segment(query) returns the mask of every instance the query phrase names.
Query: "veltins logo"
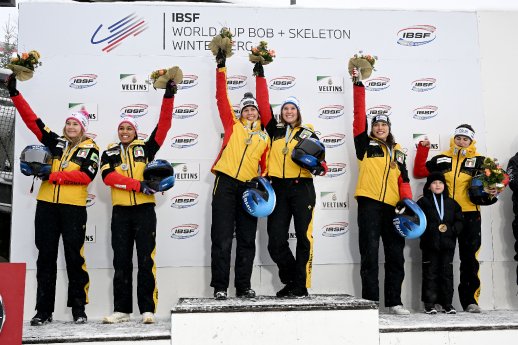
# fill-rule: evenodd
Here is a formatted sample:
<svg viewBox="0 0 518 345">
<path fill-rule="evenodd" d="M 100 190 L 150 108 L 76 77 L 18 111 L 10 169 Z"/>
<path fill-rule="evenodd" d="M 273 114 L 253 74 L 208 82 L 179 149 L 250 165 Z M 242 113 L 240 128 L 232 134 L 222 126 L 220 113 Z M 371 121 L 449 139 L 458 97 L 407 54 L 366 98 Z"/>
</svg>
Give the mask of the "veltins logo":
<svg viewBox="0 0 518 345">
<path fill-rule="evenodd" d="M 74 76 L 69 79 L 69 87 L 71 88 L 78 89 L 82 89 L 86 88 L 91 87 L 97 84 L 97 77 L 99 77 L 95 74 L 84 74 L 80 75 Z"/>
<path fill-rule="evenodd" d="M 103 24 L 99 25 L 91 37 L 90 43 L 94 45 L 101 44 L 105 44 L 104 48 L 101 50 L 108 53 L 121 45 L 123 41 L 133 36 L 133 37 L 137 36 L 148 28 L 147 24 L 143 18 L 138 16 L 134 13 L 131 14 L 119 19 L 109 25 L 106 30 L 102 30 Z"/>
<path fill-rule="evenodd" d="M 436 27 L 429 25 L 416 25 L 411 27 L 410 27 L 399 30 L 397 34 L 398 38 L 397 43 L 404 46 L 418 46 L 426 44 L 432 42 L 436 37 L 435 30 L 436 32 Z"/>
<path fill-rule="evenodd" d="M 96 226 L 93 226 L 93 231 L 92 229 L 91 231 L 92 227 L 87 227 L 86 229 L 85 238 L 85 242 L 91 243 L 95 243 L 96 241 Z"/>
<path fill-rule="evenodd" d="M 236 75 L 232 76 L 227 77 L 227 85 L 229 90 L 234 90 L 242 88 L 247 85 L 247 77 L 243 75 Z"/>
<path fill-rule="evenodd" d="M 148 105 L 146 104 L 131 104 L 120 109 L 120 117 L 129 116 L 136 118 L 143 117 L 141 116 L 147 115 L 148 111 Z"/>
<path fill-rule="evenodd" d="M 184 73 L 182 82 L 178 84 L 178 89 L 181 90 L 192 88 L 198 85 L 198 76 L 193 74 L 185 74 Z"/>
<path fill-rule="evenodd" d="M 366 111 L 366 114 L 369 119 L 378 115 L 383 115 L 390 116 L 391 114 L 391 106 L 387 105 L 379 105 L 368 108 Z"/>
<path fill-rule="evenodd" d="M 390 86 L 390 78 L 386 77 L 377 77 L 366 80 L 364 83 L 367 91 L 380 91 L 386 89 Z"/>
<path fill-rule="evenodd" d="M 194 104 L 184 104 L 176 107 L 174 107 L 173 116 L 176 119 L 183 119 L 192 117 L 198 114 L 198 105 Z"/>
<path fill-rule="evenodd" d="M 97 121 L 98 119 L 97 104 L 93 103 L 68 103 L 68 112 L 70 115 L 77 112 L 82 111 L 86 111 L 89 115 L 89 120 L 92 121 Z"/>
<path fill-rule="evenodd" d="M 434 78 L 421 78 L 423 79 L 414 80 L 412 83 L 412 91 L 420 92 L 424 92 L 429 91 L 435 88 L 436 86 L 436 79 Z"/>
<path fill-rule="evenodd" d="M 417 145 L 419 145 L 419 141 L 420 142 L 426 139 L 430 141 L 430 150 L 435 151 L 439 151 L 440 144 L 439 139 L 439 135 L 432 135 L 420 133 L 414 133 L 413 136 L 414 148 L 417 149 Z"/>
<path fill-rule="evenodd" d="M 316 76 L 318 92 L 323 93 L 343 93 L 344 91 L 343 79 L 342 77 L 334 76 Z"/>
<path fill-rule="evenodd" d="M 198 203 L 198 199 L 199 195 L 195 193 L 185 193 L 173 197 L 171 200 L 171 207 L 178 209 L 188 208 L 194 206 Z"/>
<path fill-rule="evenodd" d="M 171 141 L 171 147 L 176 148 L 181 148 L 179 149 L 191 147 L 197 144 L 198 142 L 198 135 L 194 133 L 187 133 L 179 135 L 173 137 Z"/>
<path fill-rule="evenodd" d="M 340 197 L 337 192 L 321 192 L 320 194 L 321 208 L 324 209 L 330 210 L 341 209 L 348 209 L 348 201 L 347 194 L 345 198 L 344 199 L 341 195 Z"/>
<path fill-rule="evenodd" d="M 328 166 L 328 171 L 325 176 L 331 178 L 332 178 L 345 174 L 346 170 L 346 164 L 344 163 L 330 163 L 326 166 Z"/>
<path fill-rule="evenodd" d="M 87 197 L 86 202 L 86 206 L 87 208 L 93 206 L 95 204 L 95 200 L 96 196 L 93 194 L 88 194 Z"/>
<path fill-rule="evenodd" d="M 274 78 L 270 80 L 269 84 L 269 88 L 273 90 L 284 90 L 292 88 L 296 83 L 296 78 L 292 76 L 282 76 L 280 77 Z"/>
<path fill-rule="evenodd" d="M 199 231 L 199 225 L 197 224 L 184 224 L 173 227 L 171 230 L 171 238 L 176 239 L 185 239 L 193 237 L 197 235 Z"/>
<path fill-rule="evenodd" d="M 149 81 L 146 75 L 128 74 L 120 74 L 120 87 L 122 92 L 149 92 Z"/>
<path fill-rule="evenodd" d="M 413 118 L 419 120 L 426 120 L 434 117 L 437 116 L 438 112 L 438 106 L 428 105 L 426 106 L 419 107 L 413 110 Z"/>
<path fill-rule="evenodd" d="M 172 163 L 175 173 L 175 178 L 176 182 L 183 181 L 196 181 L 200 180 L 200 165 L 195 163 Z"/>
<path fill-rule="evenodd" d="M 335 237 L 345 235 L 348 231 L 348 225 L 350 225 L 346 222 L 335 222 L 326 225 L 322 227 L 322 236 L 329 237 Z"/>
<path fill-rule="evenodd" d="M 320 137 L 320 141 L 323 143 L 326 148 L 332 148 L 340 146 L 344 144 L 345 142 L 345 135 L 341 133 L 333 133 Z"/>
<path fill-rule="evenodd" d="M 324 119 L 334 119 L 344 115 L 344 106 L 340 105 L 326 105 L 328 106 L 321 107 L 318 112 L 318 117 Z"/>
</svg>

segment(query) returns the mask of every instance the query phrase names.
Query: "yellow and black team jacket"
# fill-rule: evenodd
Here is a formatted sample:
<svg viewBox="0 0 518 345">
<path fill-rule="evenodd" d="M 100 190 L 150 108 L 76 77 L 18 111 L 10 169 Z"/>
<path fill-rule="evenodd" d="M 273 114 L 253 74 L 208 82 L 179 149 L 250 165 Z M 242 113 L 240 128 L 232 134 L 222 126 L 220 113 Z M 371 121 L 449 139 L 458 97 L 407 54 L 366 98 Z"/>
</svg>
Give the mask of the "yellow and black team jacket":
<svg viewBox="0 0 518 345">
<path fill-rule="evenodd" d="M 485 158 L 476 151 L 476 142 L 474 139 L 469 146 L 464 148 L 455 145 L 454 138 L 450 138 L 450 148 L 426 162 L 428 154 L 429 148 L 418 144 L 414 167 L 414 176 L 417 178 L 423 178 L 428 176 L 429 172 L 440 172 L 444 174 L 449 191 L 450 197 L 454 199 L 461 207 L 463 212 L 478 211 L 480 210 L 479 206 L 472 203 L 469 198 L 468 190 L 471 185 L 472 178 L 483 170 L 481 167 Z"/>
<path fill-rule="evenodd" d="M 267 170 L 266 160 L 270 144 L 270 138 L 262 126 L 260 120 L 247 124 L 245 120 L 236 119 L 231 103 L 228 98 L 227 89 L 226 68 L 222 67 L 217 69 L 216 76 L 216 95 L 218 110 L 224 129 L 224 135 L 222 147 L 218 156 L 212 168 L 212 172 L 220 172 L 238 180 L 244 182 L 252 179 L 260 174 L 265 175 Z"/>
<path fill-rule="evenodd" d="M 394 206 L 403 198 L 412 198 L 412 197 L 406 165 L 406 155 L 402 150 L 399 144 L 395 144 L 393 147 L 389 148 L 386 143 L 368 135 L 367 128 L 367 120 L 365 108 L 365 88 L 361 85 L 356 84 L 353 86 L 354 98 L 354 113 L 353 130 L 356 155 L 359 162 L 359 175 L 355 195 L 355 197 L 362 196 Z"/>
<path fill-rule="evenodd" d="M 22 119 L 27 126 L 37 137 L 42 144 L 49 148 L 52 154 L 52 164 L 51 173 L 48 180 L 42 182 L 38 193 L 37 200 L 60 204 L 66 204 L 80 206 L 86 206 L 87 196 L 88 196 L 87 187 L 97 174 L 99 161 L 99 148 L 92 139 L 88 138 L 77 145 L 73 146 L 64 138 L 49 129 L 40 118 L 38 118 L 21 94 L 12 97 L 13 102 L 20 114 Z"/>
<path fill-rule="evenodd" d="M 138 139 L 133 140 L 125 149 L 120 143 L 114 143 L 109 145 L 106 151 L 103 152 L 101 159 L 101 172 L 104 183 L 111 186 L 112 202 L 113 206 L 130 206 L 148 203 L 155 203 L 155 199 L 154 195 L 147 195 L 140 192 L 140 181 L 144 180 L 143 174 L 147 163 L 153 160 L 157 152 L 163 143 L 171 126 L 174 98 L 167 98 L 163 97 L 160 115 L 158 123 L 152 133 L 146 141 Z"/>
</svg>

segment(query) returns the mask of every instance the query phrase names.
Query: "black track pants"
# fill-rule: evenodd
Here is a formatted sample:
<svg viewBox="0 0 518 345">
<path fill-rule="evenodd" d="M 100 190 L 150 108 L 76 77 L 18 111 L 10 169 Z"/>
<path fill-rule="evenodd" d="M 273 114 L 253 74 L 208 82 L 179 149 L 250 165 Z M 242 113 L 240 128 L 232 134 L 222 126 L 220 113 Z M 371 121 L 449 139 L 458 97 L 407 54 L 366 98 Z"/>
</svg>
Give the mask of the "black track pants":
<svg viewBox="0 0 518 345">
<path fill-rule="evenodd" d="M 481 286 L 479 276 L 479 268 L 478 255 L 481 245 L 481 216 L 479 211 L 472 212 L 463 212 L 464 217 L 463 228 L 458 237 L 460 265 L 460 283 L 458 288 L 460 303 L 465 310 L 469 304 L 478 304 Z"/>
<path fill-rule="evenodd" d="M 452 304 L 454 290 L 453 283 L 453 260 L 455 249 L 436 250 L 422 249 L 422 301 L 425 303 L 437 303 L 444 306 Z"/>
</svg>

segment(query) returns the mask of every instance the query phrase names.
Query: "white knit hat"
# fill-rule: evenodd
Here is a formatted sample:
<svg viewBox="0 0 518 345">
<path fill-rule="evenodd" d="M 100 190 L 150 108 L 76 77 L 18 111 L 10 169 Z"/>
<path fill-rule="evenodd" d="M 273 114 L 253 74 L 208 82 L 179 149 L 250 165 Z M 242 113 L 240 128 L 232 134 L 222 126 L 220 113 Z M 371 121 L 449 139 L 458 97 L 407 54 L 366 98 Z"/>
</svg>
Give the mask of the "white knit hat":
<svg viewBox="0 0 518 345">
<path fill-rule="evenodd" d="M 248 106 L 252 106 L 256 108 L 258 111 L 258 105 L 256 99 L 254 98 L 252 93 L 248 92 L 246 93 L 245 93 L 243 98 L 240 103 L 240 112 L 242 112 L 244 108 Z"/>
<path fill-rule="evenodd" d="M 75 112 L 71 114 L 67 117 L 65 121 L 67 121 L 70 119 L 74 120 L 79 123 L 82 128 L 83 132 L 87 132 L 89 124 L 89 113 L 84 109 L 83 109 L 78 112 Z"/>
<path fill-rule="evenodd" d="M 290 96 L 284 101 L 281 107 L 281 111 L 286 104 L 293 104 L 300 112 L 300 104 L 299 100 L 295 97 L 294 96 Z"/>
<path fill-rule="evenodd" d="M 119 122 L 117 127 L 119 127 L 121 124 L 126 123 L 130 124 L 135 130 L 135 132 L 138 132 L 138 125 L 136 121 L 133 117 L 127 116 L 125 116 L 121 118 L 120 122 Z"/>
</svg>

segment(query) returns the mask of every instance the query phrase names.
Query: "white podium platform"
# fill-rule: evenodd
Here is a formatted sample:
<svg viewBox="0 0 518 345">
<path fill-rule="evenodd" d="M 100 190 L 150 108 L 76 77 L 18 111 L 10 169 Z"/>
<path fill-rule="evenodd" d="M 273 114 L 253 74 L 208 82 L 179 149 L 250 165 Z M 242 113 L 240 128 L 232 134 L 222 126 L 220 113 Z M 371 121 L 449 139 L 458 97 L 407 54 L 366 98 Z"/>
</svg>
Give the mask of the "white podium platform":
<svg viewBox="0 0 518 345">
<path fill-rule="evenodd" d="M 211 344 L 245 344 L 249 345 L 282 344 L 312 345 L 316 344 L 337 345 L 359 344 L 366 345 L 379 345 L 378 309 L 376 303 L 346 295 L 314 295 L 303 299 L 283 299 L 267 296 L 261 296 L 254 299 L 246 299 L 230 298 L 224 301 L 204 298 L 181 298 L 171 313 L 171 332 L 172 344 L 206 345 Z"/>
</svg>

